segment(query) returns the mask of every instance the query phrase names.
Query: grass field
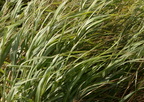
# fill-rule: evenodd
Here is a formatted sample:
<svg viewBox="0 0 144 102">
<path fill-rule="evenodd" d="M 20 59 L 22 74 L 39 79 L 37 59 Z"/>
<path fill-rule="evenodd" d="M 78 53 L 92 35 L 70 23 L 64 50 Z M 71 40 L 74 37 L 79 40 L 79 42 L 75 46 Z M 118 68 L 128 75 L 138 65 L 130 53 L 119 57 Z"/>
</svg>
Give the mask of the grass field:
<svg viewBox="0 0 144 102">
<path fill-rule="evenodd" d="M 0 20 L 0 94 L 0 101 L 3 102 L 142 102 L 144 99 L 144 44 L 144 0 L 33 0 L 29 1 L 19 0 L 6 0 L 6 3 L 1 3 Z"/>
</svg>

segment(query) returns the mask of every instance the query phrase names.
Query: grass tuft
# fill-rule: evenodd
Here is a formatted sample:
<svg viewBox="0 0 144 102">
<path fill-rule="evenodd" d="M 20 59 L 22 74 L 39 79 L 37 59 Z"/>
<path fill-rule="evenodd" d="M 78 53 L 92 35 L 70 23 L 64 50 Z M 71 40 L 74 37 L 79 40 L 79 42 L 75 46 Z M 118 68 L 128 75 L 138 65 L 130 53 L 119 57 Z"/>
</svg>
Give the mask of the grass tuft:
<svg viewBox="0 0 144 102">
<path fill-rule="evenodd" d="M 2 102 L 11 102 L 15 101 L 24 102 L 107 102 L 139 102 L 144 99 L 143 97 L 144 83 L 143 73 L 144 51 L 143 45 L 144 45 L 143 35 L 144 31 L 144 4 L 143 0 L 99 0 L 45 0 L 30 0 L 26 1 L 20 0 L 9 0 L 11 1 L 0 2 L 0 56 L 0 100 Z"/>
</svg>

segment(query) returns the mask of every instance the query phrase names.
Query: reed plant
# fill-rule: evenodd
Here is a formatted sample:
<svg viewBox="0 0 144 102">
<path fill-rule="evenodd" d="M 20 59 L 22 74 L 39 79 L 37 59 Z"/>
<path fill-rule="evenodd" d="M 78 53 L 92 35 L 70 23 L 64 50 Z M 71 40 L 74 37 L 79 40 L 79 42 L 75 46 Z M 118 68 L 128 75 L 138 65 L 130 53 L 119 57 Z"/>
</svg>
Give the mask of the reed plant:
<svg viewBox="0 0 144 102">
<path fill-rule="evenodd" d="M 0 69 L 0 97 L 1 102 L 138 102 L 144 99 L 144 77 L 143 79 L 144 71 L 144 34 L 144 0 L 30 0 L 26 2 L 23 0 L 6 0 L 2 7 L 0 14 Z"/>
</svg>

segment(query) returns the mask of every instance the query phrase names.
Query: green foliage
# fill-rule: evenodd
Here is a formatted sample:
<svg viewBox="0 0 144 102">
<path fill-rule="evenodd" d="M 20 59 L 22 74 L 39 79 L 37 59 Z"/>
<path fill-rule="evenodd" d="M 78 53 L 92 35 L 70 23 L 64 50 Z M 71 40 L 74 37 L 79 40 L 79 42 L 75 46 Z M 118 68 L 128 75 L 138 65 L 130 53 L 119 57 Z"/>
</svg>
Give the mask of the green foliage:
<svg viewBox="0 0 144 102">
<path fill-rule="evenodd" d="M 143 65 L 144 47 L 143 49 L 144 41 L 144 35 L 143 37 L 144 29 L 144 4 L 143 0 L 89 0 L 32 0 L 28 2 L 23 2 L 23 0 L 12 0 L 9 2 L 5 2 L 2 8 L 0 16 L 0 70 L 0 96 L 2 102 L 62 102 L 120 102 L 125 102 L 137 101 L 137 96 L 142 95 L 144 78 L 143 77 Z"/>
<path fill-rule="evenodd" d="M 3 6 L 5 1 L 4 0 L 0 0 L 0 11 L 2 7 Z"/>
</svg>

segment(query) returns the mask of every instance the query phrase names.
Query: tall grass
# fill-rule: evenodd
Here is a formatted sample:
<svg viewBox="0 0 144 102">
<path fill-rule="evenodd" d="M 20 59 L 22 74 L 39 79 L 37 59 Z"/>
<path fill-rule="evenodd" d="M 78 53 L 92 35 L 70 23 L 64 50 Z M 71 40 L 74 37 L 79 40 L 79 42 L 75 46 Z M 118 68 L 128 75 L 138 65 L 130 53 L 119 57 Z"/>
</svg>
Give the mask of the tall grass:
<svg viewBox="0 0 144 102">
<path fill-rule="evenodd" d="M 143 0 L 51 0 L 32 0 L 28 2 L 24 2 L 21 0 L 12 0 L 5 2 L 0 12 L 0 68 L 0 75 L 1 79 L 0 90 L 1 101 L 4 102 L 107 102 L 130 102 L 141 101 L 137 99 L 144 98 L 138 96 L 143 96 L 144 82 L 143 74 L 144 48 L 144 35 L 143 37 L 144 29 L 144 4 Z"/>
</svg>

